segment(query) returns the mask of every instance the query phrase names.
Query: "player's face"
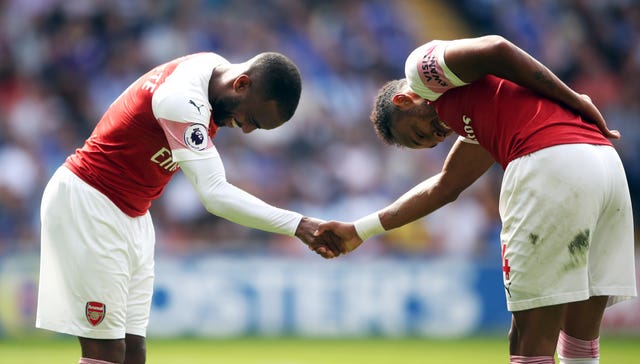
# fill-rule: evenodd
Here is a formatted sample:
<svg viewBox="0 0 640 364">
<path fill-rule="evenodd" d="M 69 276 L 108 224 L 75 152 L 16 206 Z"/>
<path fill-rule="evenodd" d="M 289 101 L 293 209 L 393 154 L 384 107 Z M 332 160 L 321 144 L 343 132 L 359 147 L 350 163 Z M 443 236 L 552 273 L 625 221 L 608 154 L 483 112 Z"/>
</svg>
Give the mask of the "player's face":
<svg viewBox="0 0 640 364">
<path fill-rule="evenodd" d="M 423 100 L 423 102 L 419 102 L 409 109 L 405 110 L 401 114 L 396 117 L 391 131 L 394 138 L 400 145 L 414 149 L 433 148 L 453 132 L 438 116 L 432 106 Z"/>
<path fill-rule="evenodd" d="M 241 128 L 244 133 L 249 133 L 256 129 L 273 129 L 283 124 L 284 120 L 280 118 L 277 104 L 274 100 L 264 101 L 248 95 L 239 95 L 235 96 L 219 97 L 213 106 L 214 120 L 217 126 L 236 127 Z"/>
</svg>

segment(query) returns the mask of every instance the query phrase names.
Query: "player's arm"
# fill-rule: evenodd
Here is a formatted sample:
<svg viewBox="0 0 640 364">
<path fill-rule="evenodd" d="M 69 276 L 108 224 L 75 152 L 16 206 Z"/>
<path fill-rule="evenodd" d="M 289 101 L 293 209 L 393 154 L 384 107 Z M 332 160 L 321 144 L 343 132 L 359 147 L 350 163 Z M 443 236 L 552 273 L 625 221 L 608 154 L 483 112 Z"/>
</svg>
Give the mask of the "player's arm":
<svg viewBox="0 0 640 364">
<path fill-rule="evenodd" d="M 172 157 L 179 165 L 197 192 L 203 205 L 211 213 L 231 221 L 248 227 L 291 236 L 296 236 L 313 249 L 319 243 L 313 234 L 321 220 L 305 217 L 298 213 L 278 208 L 269 204 L 227 182 L 225 170 L 217 150 L 206 136 L 208 132 L 207 128 L 210 118 L 210 110 L 197 105 L 206 105 L 208 101 L 205 96 L 189 93 L 189 83 L 187 77 L 173 79 L 173 84 L 164 83 L 154 93 L 152 101 L 153 112 L 164 132 L 172 152 Z M 331 235 L 322 240 L 325 245 L 331 243 Z M 198 139 L 198 131 L 201 139 Z"/>
<path fill-rule="evenodd" d="M 228 182 L 222 160 L 217 156 L 210 158 L 181 161 L 179 165 L 197 192 L 205 208 L 211 213 L 241 225 L 269 232 L 282 234 L 297 237 L 314 250 L 321 246 L 325 247 L 321 255 L 326 258 L 331 258 L 339 255 L 338 240 L 335 236 L 327 235 L 320 241 L 314 234 L 321 220 L 303 216 L 299 213 L 279 208 L 271 205 Z"/>
<path fill-rule="evenodd" d="M 387 230 L 398 228 L 427 215 L 445 205 L 457 199 L 460 193 L 466 189 L 492 166 L 495 160 L 486 150 L 477 144 L 457 140 L 450 151 L 445 161 L 442 171 L 438 174 L 422 182 L 407 192 L 387 207 L 379 211 L 378 215 L 382 226 Z"/>
<path fill-rule="evenodd" d="M 302 214 L 275 207 L 231 184 L 227 180 L 223 164 L 219 156 L 212 158 L 189 160 L 179 162 L 180 167 L 197 192 L 205 208 L 211 213 L 231 221 L 245 226 L 270 232 L 293 236 L 302 219 Z"/>
<path fill-rule="evenodd" d="M 491 155 L 483 148 L 477 144 L 469 143 L 457 140 L 446 158 L 442 171 L 438 174 L 422 182 L 411 189 L 385 208 L 351 223 L 332 221 L 319 225 L 318 235 L 330 230 L 342 239 L 343 244 L 340 250 L 344 253 L 354 250 L 366 239 L 382 232 L 403 226 L 427 215 L 445 205 L 457 199 L 460 193 L 466 189 L 491 167 L 495 161 Z"/>
<path fill-rule="evenodd" d="M 477 38 L 462 39 L 453 41 L 446 48 L 444 57 L 447 67 L 463 81 L 470 83 L 489 74 L 506 79 L 536 92 L 543 96 L 562 103 L 580 114 L 588 121 L 597 125 L 603 134 L 609 138 L 620 138 L 619 132 L 609 130 L 604 119 L 599 111 L 588 96 L 579 94 L 573 90 L 561 80 L 549 69 L 526 52 L 501 36 L 495 35 L 490 35 Z"/>
</svg>

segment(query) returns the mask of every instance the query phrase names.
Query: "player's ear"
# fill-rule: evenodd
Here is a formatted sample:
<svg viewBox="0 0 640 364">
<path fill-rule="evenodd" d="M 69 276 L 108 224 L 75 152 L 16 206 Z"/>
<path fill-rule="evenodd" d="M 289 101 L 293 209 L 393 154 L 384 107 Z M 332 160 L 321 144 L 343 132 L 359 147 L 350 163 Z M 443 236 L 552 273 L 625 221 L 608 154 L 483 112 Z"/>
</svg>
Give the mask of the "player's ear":
<svg viewBox="0 0 640 364">
<path fill-rule="evenodd" d="M 236 78 L 233 83 L 233 88 L 235 91 L 240 93 L 245 92 L 250 88 L 252 82 L 249 76 L 245 74 L 242 74 Z"/>
<path fill-rule="evenodd" d="M 408 94 L 404 93 L 398 93 L 392 96 L 392 103 L 398 107 L 403 110 L 412 106 L 413 106 L 414 102 L 412 98 Z"/>
</svg>

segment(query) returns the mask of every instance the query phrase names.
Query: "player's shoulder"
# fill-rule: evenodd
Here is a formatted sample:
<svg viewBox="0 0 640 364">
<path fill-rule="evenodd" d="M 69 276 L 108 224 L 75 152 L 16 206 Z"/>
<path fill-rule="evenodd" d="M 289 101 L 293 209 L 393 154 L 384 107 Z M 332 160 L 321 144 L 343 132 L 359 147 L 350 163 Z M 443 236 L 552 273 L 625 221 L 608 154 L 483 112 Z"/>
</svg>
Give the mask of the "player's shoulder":
<svg viewBox="0 0 640 364">
<path fill-rule="evenodd" d="M 229 63 L 225 58 L 215 53 L 205 52 L 193 54 L 179 59 L 175 69 L 165 81 L 155 92 L 152 98 L 152 109 L 156 118 L 163 118 L 179 122 L 194 122 L 208 124 L 211 113 L 211 108 L 208 98 L 208 85 L 213 69 L 219 65 Z"/>
<path fill-rule="evenodd" d="M 195 90 L 185 90 L 185 92 L 160 93 L 152 97 L 152 107 L 153 113 L 156 119 L 165 119 L 177 122 L 199 123 L 206 125 L 209 123 L 211 112 L 211 107 L 206 94 Z"/>
<path fill-rule="evenodd" d="M 447 67 L 444 56 L 446 48 L 454 41 L 446 40 L 432 40 L 418 47 L 410 53 L 405 62 L 405 75 L 410 88 L 422 97 L 433 101 L 439 98 L 443 93 L 452 88 L 466 84 L 461 80 Z"/>
<path fill-rule="evenodd" d="M 183 64 L 196 67 L 207 67 L 212 66 L 214 67 L 221 64 L 226 64 L 230 62 L 227 59 L 220 55 L 216 53 L 212 52 L 199 52 L 186 56 L 182 62 L 180 62 L 181 66 Z"/>
<path fill-rule="evenodd" d="M 222 64 L 228 64 L 229 62 L 223 57 L 215 53 L 209 52 L 202 52 L 193 54 L 177 59 L 177 63 L 175 68 L 167 78 L 165 83 L 171 84 L 171 87 L 181 84 L 199 83 L 205 80 L 208 81 L 214 68 Z"/>
</svg>

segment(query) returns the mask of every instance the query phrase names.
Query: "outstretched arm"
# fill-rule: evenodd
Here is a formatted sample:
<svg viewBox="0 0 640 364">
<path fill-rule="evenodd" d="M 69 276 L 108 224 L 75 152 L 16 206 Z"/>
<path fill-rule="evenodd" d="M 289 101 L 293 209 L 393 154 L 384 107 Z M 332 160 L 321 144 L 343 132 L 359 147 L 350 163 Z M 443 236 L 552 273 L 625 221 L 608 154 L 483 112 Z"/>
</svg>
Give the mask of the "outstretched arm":
<svg viewBox="0 0 640 364">
<path fill-rule="evenodd" d="M 255 229 L 297 237 L 314 250 L 320 246 L 324 246 L 326 253 L 320 254 L 327 258 L 339 255 L 336 247 L 338 242 L 336 237 L 328 234 L 321 241 L 313 234 L 321 220 L 305 217 L 298 213 L 273 206 L 237 187 L 227 182 L 223 164 L 219 157 L 179 162 L 181 168 L 194 187 L 206 209 L 211 213 L 236 223 Z"/>
<path fill-rule="evenodd" d="M 455 40 L 447 47 L 444 57 L 448 68 L 465 82 L 472 82 L 486 75 L 491 74 L 511 81 L 536 92 L 546 97 L 564 104 L 578 113 L 588 122 L 596 124 L 605 137 L 619 139 L 621 134 L 615 130 L 609 130 L 603 117 L 597 108 L 588 96 L 579 94 L 573 90 L 562 81 L 549 69 L 522 49 L 500 36 L 491 35 L 477 38 Z"/>
<path fill-rule="evenodd" d="M 391 204 L 375 213 L 351 223 L 332 221 L 320 225 L 317 234 L 332 232 L 342 239 L 341 253 L 346 253 L 355 249 L 367 238 L 381 232 L 403 226 L 424 216 L 457 199 L 458 195 L 475 181 L 493 165 L 494 159 L 485 149 L 476 144 L 467 143 L 459 140 L 454 145 L 445 161 L 442 171 L 438 174 L 422 182 L 404 194 Z"/>
</svg>

